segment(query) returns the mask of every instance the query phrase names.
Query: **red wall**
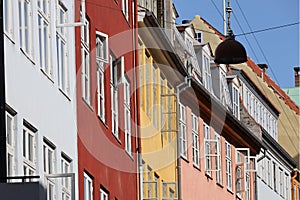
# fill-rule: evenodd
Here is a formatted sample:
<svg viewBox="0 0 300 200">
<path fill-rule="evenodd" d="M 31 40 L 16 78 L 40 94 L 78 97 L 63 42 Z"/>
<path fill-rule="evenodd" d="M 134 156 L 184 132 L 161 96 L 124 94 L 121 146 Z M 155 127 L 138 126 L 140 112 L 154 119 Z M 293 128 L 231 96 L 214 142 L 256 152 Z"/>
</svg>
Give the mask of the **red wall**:
<svg viewBox="0 0 300 200">
<path fill-rule="evenodd" d="M 104 124 L 97 116 L 97 97 L 96 93 L 97 89 L 96 76 L 95 51 L 94 52 L 96 37 L 96 30 L 109 35 L 109 48 L 118 59 L 121 55 L 125 57 L 125 71 L 129 71 L 134 65 L 133 36 L 131 31 L 133 26 L 131 1 L 129 0 L 129 23 L 125 18 L 122 12 L 121 5 L 122 1 L 106 0 L 90 0 L 86 2 L 86 13 L 90 22 L 90 31 L 91 89 L 91 106 L 87 105 L 82 98 L 81 81 L 81 56 L 80 33 L 80 28 L 76 27 L 76 52 L 77 90 L 77 115 L 78 137 L 78 151 L 79 199 L 84 199 L 84 172 L 90 174 L 93 179 L 93 193 L 94 199 L 100 199 L 100 185 L 109 191 L 109 199 L 134 200 L 137 199 L 137 168 L 136 155 L 134 151 L 131 158 L 125 151 L 125 139 L 123 129 L 124 125 L 123 98 L 123 86 L 119 87 L 119 128 L 120 139 L 118 140 L 112 135 L 111 126 L 111 110 L 110 81 L 109 63 L 105 67 L 105 98 L 106 120 Z M 134 94 L 131 97 L 131 116 L 133 122 L 135 120 Z M 80 12 L 80 1 L 75 1 L 76 18 L 79 22 Z M 134 77 L 128 73 L 131 85 L 131 91 L 134 91 Z M 132 136 L 132 150 L 135 151 L 136 147 L 136 139 Z M 131 127 L 131 132 L 133 136 L 135 135 L 134 122 Z"/>
</svg>

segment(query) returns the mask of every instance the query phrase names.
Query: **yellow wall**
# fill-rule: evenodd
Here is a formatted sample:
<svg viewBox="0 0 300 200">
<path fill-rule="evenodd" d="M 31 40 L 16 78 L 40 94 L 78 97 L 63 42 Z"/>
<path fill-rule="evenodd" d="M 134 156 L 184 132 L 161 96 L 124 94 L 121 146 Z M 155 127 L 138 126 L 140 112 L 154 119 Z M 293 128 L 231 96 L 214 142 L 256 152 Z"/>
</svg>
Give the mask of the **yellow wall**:
<svg viewBox="0 0 300 200">
<path fill-rule="evenodd" d="M 159 177 L 158 184 L 158 199 L 162 199 L 163 189 L 162 182 L 176 182 L 176 136 L 175 132 L 164 132 L 169 129 L 176 130 L 176 114 L 163 114 L 168 110 L 175 113 L 176 105 L 176 100 L 174 95 L 174 88 L 170 85 L 169 85 L 167 80 L 156 63 L 153 59 L 150 53 L 142 43 L 140 39 L 139 55 L 140 63 L 139 69 L 140 75 L 139 74 L 140 82 L 140 124 L 142 152 L 142 156 L 144 163 L 144 181 L 152 181 L 155 179 L 155 174 Z M 144 186 L 144 198 L 148 198 L 148 186 L 155 187 L 153 183 L 146 183 Z M 176 193 L 175 184 L 167 186 L 167 191 L 172 190 Z M 149 175 L 147 171 L 149 167 L 152 169 L 149 180 Z M 171 95 L 163 98 L 161 94 L 166 94 L 166 93 Z"/>
</svg>

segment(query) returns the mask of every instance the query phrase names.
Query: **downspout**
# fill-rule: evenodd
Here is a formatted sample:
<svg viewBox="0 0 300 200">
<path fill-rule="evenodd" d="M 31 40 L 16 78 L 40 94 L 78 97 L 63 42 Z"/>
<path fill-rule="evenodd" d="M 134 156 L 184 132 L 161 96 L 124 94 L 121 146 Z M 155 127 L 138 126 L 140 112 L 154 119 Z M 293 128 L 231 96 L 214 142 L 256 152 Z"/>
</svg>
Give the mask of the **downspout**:
<svg viewBox="0 0 300 200">
<path fill-rule="evenodd" d="M 140 119 L 139 108 L 140 104 L 139 93 L 139 82 L 139 76 L 135 75 L 139 72 L 139 67 L 137 64 L 139 63 L 138 56 L 138 47 L 137 43 L 138 37 L 137 30 L 138 32 L 138 25 L 137 20 L 138 22 L 137 15 L 138 7 L 138 3 L 136 0 L 132 2 L 134 5 L 132 6 L 133 10 L 132 14 L 133 16 L 133 48 L 134 54 L 133 52 L 134 69 L 133 71 L 135 92 L 134 95 L 134 102 L 135 100 L 134 106 L 136 107 L 135 112 L 135 131 L 136 135 L 137 153 L 137 158 L 138 164 L 137 162 L 138 172 L 138 187 L 139 189 L 137 198 L 140 200 L 143 200 L 143 173 L 142 152 L 141 140 L 140 127 Z"/>
<path fill-rule="evenodd" d="M 4 50 L 4 39 L 3 18 L 3 11 L 4 7 L 3 4 L 3 0 L 0 1 L 1 5 L 0 24 L 0 50 L 1 48 L 0 57 L 0 182 L 5 183 L 7 178 L 7 174 L 6 153 L 6 128 L 5 109 L 6 102 L 5 99 L 5 71 Z"/>
<path fill-rule="evenodd" d="M 177 159 L 176 157 L 177 165 L 177 184 L 178 200 L 182 200 L 182 196 L 181 175 L 181 158 L 180 145 L 179 128 L 178 130 L 179 124 L 179 113 L 178 115 L 179 109 L 180 97 L 180 93 L 187 89 L 186 88 L 191 86 L 191 82 L 190 77 L 185 77 L 185 82 L 183 82 L 176 86 L 176 112 L 177 128 L 177 136 L 176 140 L 177 144 Z M 180 89 L 183 85 L 184 87 Z"/>
<path fill-rule="evenodd" d="M 255 178 L 254 182 L 255 188 L 254 187 L 255 191 L 255 199 L 257 200 L 258 198 L 258 193 L 257 189 L 258 191 L 257 182 L 257 178 L 258 180 L 257 176 L 257 172 L 255 172 Z M 268 150 L 264 149 L 263 148 L 264 152 L 264 155 L 260 157 L 257 159 L 257 163 L 261 160 L 265 158 L 266 156 L 266 151 Z"/>
</svg>

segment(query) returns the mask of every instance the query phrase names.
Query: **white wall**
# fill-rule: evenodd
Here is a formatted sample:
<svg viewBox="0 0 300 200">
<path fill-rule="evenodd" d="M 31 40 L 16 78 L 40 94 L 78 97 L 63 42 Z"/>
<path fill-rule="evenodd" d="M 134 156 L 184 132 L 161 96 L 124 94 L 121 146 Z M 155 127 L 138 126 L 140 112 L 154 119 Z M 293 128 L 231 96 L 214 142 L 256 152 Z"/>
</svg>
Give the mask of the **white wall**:
<svg viewBox="0 0 300 200">
<path fill-rule="evenodd" d="M 76 82 L 75 59 L 75 47 L 74 28 L 68 28 L 68 34 L 67 38 L 68 48 L 68 63 L 70 79 L 70 93 L 68 98 L 58 89 L 58 74 L 56 62 L 56 44 L 55 40 L 56 32 L 56 1 L 50 0 L 51 12 L 51 20 L 50 24 L 51 36 L 51 43 L 52 51 L 51 55 L 53 70 L 53 77 L 51 81 L 41 70 L 39 64 L 38 30 L 37 21 L 37 0 L 32 0 L 33 29 L 34 47 L 34 57 L 32 60 L 28 59 L 20 49 L 18 23 L 18 8 L 17 1 L 13 1 L 14 17 L 14 36 L 11 38 L 4 36 L 5 44 L 5 65 L 6 87 L 6 103 L 17 112 L 15 132 L 16 136 L 15 157 L 16 164 L 15 175 L 22 176 L 23 172 L 22 138 L 23 120 L 27 121 L 37 129 L 37 175 L 41 176 L 40 181 L 44 183 L 43 158 L 43 138 L 45 137 L 55 145 L 56 163 L 56 173 L 61 173 L 61 165 L 60 161 L 62 151 L 72 159 L 72 172 L 76 173 L 75 191 L 78 191 L 77 184 L 78 186 L 77 175 L 78 170 L 77 151 L 76 105 L 75 86 Z M 74 0 L 62 0 L 63 4 L 68 8 L 68 21 L 74 21 Z M 59 179 L 56 183 L 62 183 Z M 58 199 L 62 198 L 58 194 Z"/>
</svg>

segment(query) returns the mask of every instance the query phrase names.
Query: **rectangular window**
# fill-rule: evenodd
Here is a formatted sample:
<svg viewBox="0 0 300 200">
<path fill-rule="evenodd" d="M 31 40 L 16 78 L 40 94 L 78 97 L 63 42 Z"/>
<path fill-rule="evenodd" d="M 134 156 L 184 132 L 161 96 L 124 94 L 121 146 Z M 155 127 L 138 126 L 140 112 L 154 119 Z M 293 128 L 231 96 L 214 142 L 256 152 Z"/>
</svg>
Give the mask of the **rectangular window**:
<svg viewBox="0 0 300 200">
<path fill-rule="evenodd" d="M 100 188 L 100 200 L 108 200 L 108 194 L 104 189 Z"/>
<path fill-rule="evenodd" d="M 122 0 L 122 11 L 127 21 L 129 18 L 129 9 L 128 0 Z"/>
<path fill-rule="evenodd" d="M 33 35 L 32 26 L 32 15 L 31 4 L 31 0 L 20 0 L 18 1 L 19 13 L 19 30 L 20 42 L 20 46 L 24 53 L 31 58 L 33 58 L 33 42 L 32 33 Z"/>
<path fill-rule="evenodd" d="M 105 81 L 104 74 L 105 63 L 108 63 L 108 36 L 105 34 L 101 33 L 97 31 L 96 34 L 96 54 L 97 74 L 97 93 L 98 111 L 98 115 L 103 122 L 105 122 L 105 98 L 104 85 Z"/>
<path fill-rule="evenodd" d="M 207 56 L 203 56 L 203 64 L 204 68 L 203 66 L 204 70 L 203 69 L 204 73 L 204 85 L 206 89 L 210 91 L 211 89 L 211 79 L 210 64 L 209 58 Z"/>
<path fill-rule="evenodd" d="M 91 104 L 90 91 L 90 54 L 89 35 L 89 22 L 87 18 L 85 18 L 85 25 L 83 26 L 81 26 L 81 44 L 82 58 L 82 62 L 81 66 L 82 70 L 82 96 L 85 101 L 90 105 Z"/>
<path fill-rule="evenodd" d="M 279 168 L 279 193 L 283 198 L 284 194 L 284 175 L 283 170 Z"/>
<path fill-rule="evenodd" d="M 39 50 L 40 58 L 39 56 L 40 62 L 40 66 L 43 71 L 51 78 L 52 78 L 53 72 L 51 61 L 51 47 L 50 40 L 51 42 L 50 25 L 50 1 L 46 0 L 38 0 L 38 26 Z"/>
<path fill-rule="evenodd" d="M 119 137 L 118 122 L 118 105 L 119 101 L 118 94 L 118 90 L 119 84 L 123 82 L 124 72 L 124 58 L 123 56 L 118 59 L 117 59 L 112 55 L 111 54 L 110 68 L 110 72 L 111 96 L 111 101 L 112 121 L 112 132 L 117 138 Z"/>
<path fill-rule="evenodd" d="M 202 43 L 202 32 L 201 31 L 196 33 L 196 38 L 195 39 L 200 43 Z"/>
<path fill-rule="evenodd" d="M 62 179 L 62 200 L 70 200 L 71 198 L 71 179 L 70 177 L 66 177 Z M 72 161 L 66 156 L 62 152 L 61 159 L 61 170 L 62 174 L 71 173 L 71 163 Z"/>
<path fill-rule="evenodd" d="M 125 133 L 125 144 L 126 150 L 131 156 L 131 118 L 130 97 L 130 84 L 129 82 L 125 77 L 124 82 L 124 111 L 125 117 L 124 115 Z"/>
<path fill-rule="evenodd" d="M 246 181 L 245 179 L 246 183 L 245 191 L 246 193 L 246 200 L 250 200 L 251 199 L 250 186 L 250 177 L 249 173 L 246 173 Z"/>
<path fill-rule="evenodd" d="M 192 112 L 192 135 L 193 141 L 192 139 L 193 156 L 193 161 L 194 165 L 198 167 L 200 166 L 199 151 L 199 142 L 198 125 L 198 117 L 194 114 Z"/>
<path fill-rule="evenodd" d="M 186 158 L 187 156 L 187 147 L 186 124 L 186 113 L 185 106 L 180 103 L 179 104 L 179 124 L 180 142 L 180 152 L 182 156 Z"/>
<path fill-rule="evenodd" d="M 14 35 L 14 31 L 13 14 L 13 5 L 14 1 L 10 0 L 4 0 L 3 4 L 3 8 L 4 14 L 3 12 L 4 20 L 4 31 L 9 37 L 13 37 Z"/>
<path fill-rule="evenodd" d="M 27 176 L 33 175 L 37 172 L 35 172 L 36 168 L 36 130 L 32 128 L 32 126 L 26 122 L 24 122 L 23 129 L 23 167 L 24 175 Z"/>
<path fill-rule="evenodd" d="M 233 111 L 233 115 L 239 119 L 239 91 L 237 87 L 235 86 L 233 86 L 232 89 L 232 95 Z"/>
<path fill-rule="evenodd" d="M 215 139 L 217 142 L 217 148 L 219 152 L 218 151 L 218 156 L 216 160 L 216 164 L 215 165 L 217 166 L 216 175 L 216 182 L 220 184 L 222 184 L 222 169 L 221 165 L 222 167 L 221 160 L 221 141 L 220 136 L 219 134 L 215 132 Z"/>
<path fill-rule="evenodd" d="M 45 175 L 55 173 L 55 148 L 48 140 L 44 139 L 43 150 L 43 155 L 44 171 Z M 47 179 L 47 199 L 51 199 L 51 200 L 55 198 L 55 183 L 53 179 Z"/>
<path fill-rule="evenodd" d="M 15 161 L 14 163 L 15 157 L 15 129 L 14 131 L 15 123 L 15 116 L 14 116 L 6 111 L 6 139 L 7 157 L 7 176 L 9 177 L 14 175 L 15 173 Z"/>
<path fill-rule="evenodd" d="M 92 179 L 88 174 L 84 173 L 84 200 L 93 200 L 93 181 Z"/>
<path fill-rule="evenodd" d="M 205 166 L 206 172 L 210 174 L 210 169 L 212 168 L 211 163 L 212 165 L 211 160 L 211 155 L 210 157 L 211 151 L 211 147 L 210 138 L 211 140 L 210 133 L 210 127 L 205 123 L 203 123 L 204 139 L 204 145 L 205 161 Z"/>
<path fill-rule="evenodd" d="M 65 92 L 68 96 L 70 91 L 69 86 L 69 71 L 68 62 L 67 35 L 67 30 L 69 30 L 65 27 L 57 27 L 56 30 L 56 51 L 58 74 L 58 85 L 61 90 Z M 57 8 L 58 22 L 59 24 L 63 24 L 67 22 L 67 9 L 63 6 L 61 2 L 59 1 Z"/>
<path fill-rule="evenodd" d="M 227 141 L 225 144 L 226 163 L 226 184 L 228 189 L 231 190 L 232 190 L 232 159 L 231 146 Z"/>
</svg>

